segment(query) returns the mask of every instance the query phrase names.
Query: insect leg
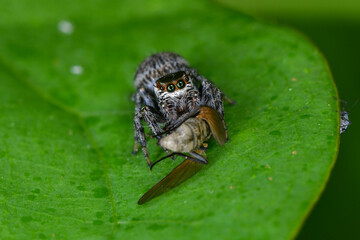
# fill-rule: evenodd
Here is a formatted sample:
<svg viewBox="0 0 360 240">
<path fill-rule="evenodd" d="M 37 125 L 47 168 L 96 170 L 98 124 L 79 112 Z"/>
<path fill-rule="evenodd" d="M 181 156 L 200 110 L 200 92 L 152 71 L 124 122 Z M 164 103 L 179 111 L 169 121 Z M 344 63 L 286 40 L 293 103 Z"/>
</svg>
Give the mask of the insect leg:
<svg viewBox="0 0 360 240">
<path fill-rule="evenodd" d="M 150 170 L 152 170 L 152 169 L 156 164 L 165 159 L 170 157 L 174 157 L 176 155 L 175 151 L 174 153 L 169 154 L 166 156 L 156 161 L 150 165 Z"/>
<path fill-rule="evenodd" d="M 222 94 L 222 99 L 229 103 L 229 104 L 233 105 L 237 104 L 235 103 L 237 102 L 229 98 L 223 93 Z"/>
<path fill-rule="evenodd" d="M 204 164 L 208 164 L 208 160 L 207 162 L 206 158 L 199 154 L 195 152 L 189 152 L 190 156 L 191 154 L 192 159 L 188 157 L 188 159 Z"/>
<path fill-rule="evenodd" d="M 194 152 L 189 152 L 190 156 L 187 155 L 182 153 L 174 152 L 158 160 L 152 164 L 151 163 L 150 170 L 156 165 L 156 164 L 165 159 L 177 155 L 196 162 L 204 164 L 208 164 L 207 160 L 202 156 L 201 155 Z"/>
</svg>

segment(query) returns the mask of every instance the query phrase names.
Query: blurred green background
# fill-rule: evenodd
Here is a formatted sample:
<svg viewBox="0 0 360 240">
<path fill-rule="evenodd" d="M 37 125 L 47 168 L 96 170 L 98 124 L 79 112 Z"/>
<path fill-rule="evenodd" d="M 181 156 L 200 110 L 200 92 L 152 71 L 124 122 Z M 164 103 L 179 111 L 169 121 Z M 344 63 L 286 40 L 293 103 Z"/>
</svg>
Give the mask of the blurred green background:
<svg viewBox="0 0 360 240">
<path fill-rule="evenodd" d="M 340 98 L 348 102 L 347 109 L 349 109 L 360 96 L 360 1 L 352 0 L 330 0 L 326 1 L 320 0 L 296 0 L 290 1 L 280 0 L 276 1 L 256 0 L 251 1 L 237 0 L 220 0 L 219 2 L 243 12 L 287 26 L 292 27 L 303 33 L 317 46 L 327 59 L 339 92 Z M 297 239 L 360 239 L 360 176 L 359 172 L 360 166 L 360 154 L 358 150 L 359 145 L 360 127 L 359 123 L 360 117 L 360 105 L 358 104 L 352 110 L 349 117 L 353 124 L 341 136 L 341 144 L 338 158 L 326 188 L 304 225 Z"/>
</svg>

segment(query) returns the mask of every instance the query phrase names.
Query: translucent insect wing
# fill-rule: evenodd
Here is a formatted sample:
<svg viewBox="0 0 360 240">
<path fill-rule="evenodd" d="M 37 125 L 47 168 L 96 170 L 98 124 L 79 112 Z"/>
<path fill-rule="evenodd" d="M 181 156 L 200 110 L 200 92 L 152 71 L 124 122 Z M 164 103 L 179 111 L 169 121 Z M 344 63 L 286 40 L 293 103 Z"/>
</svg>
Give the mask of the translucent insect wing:
<svg viewBox="0 0 360 240">
<path fill-rule="evenodd" d="M 208 107 L 202 107 L 201 111 L 202 117 L 208 124 L 213 135 L 216 140 L 219 144 L 224 145 L 226 141 L 226 132 L 224 126 L 220 117 L 217 111 L 212 108 Z"/>
<path fill-rule="evenodd" d="M 160 195 L 174 188 L 182 183 L 194 175 L 200 170 L 203 165 L 203 164 L 196 162 L 186 159 L 188 160 L 185 160 L 170 172 L 168 175 L 155 185 L 149 190 L 139 199 L 138 203 L 139 205 L 143 204 Z"/>
</svg>

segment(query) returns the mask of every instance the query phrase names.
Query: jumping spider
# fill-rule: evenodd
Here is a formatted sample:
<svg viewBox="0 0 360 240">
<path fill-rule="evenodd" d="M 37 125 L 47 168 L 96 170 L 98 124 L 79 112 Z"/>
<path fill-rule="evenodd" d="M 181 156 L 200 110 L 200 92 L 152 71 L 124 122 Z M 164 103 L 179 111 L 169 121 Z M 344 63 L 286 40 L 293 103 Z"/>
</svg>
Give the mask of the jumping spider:
<svg viewBox="0 0 360 240">
<path fill-rule="evenodd" d="M 162 135 L 171 132 L 181 125 L 183 122 L 199 113 L 201 107 L 206 106 L 215 109 L 218 113 L 225 129 L 226 141 L 228 140 L 228 134 L 225 126 L 223 100 L 233 104 L 234 102 L 229 99 L 210 81 L 198 73 L 195 69 L 190 67 L 188 63 L 184 58 L 177 54 L 169 52 L 161 52 L 153 55 L 145 59 L 138 68 L 135 75 L 135 82 L 136 92 L 133 99 L 136 103 L 134 121 L 135 138 L 134 153 L 138 152 L 138 143 L 140 143 L 143 153 L 150 168 L 152 165 L 146 145 L 147 144 L 143 125 L 141 120 L 144 120 L 148 125 L 154 137 L 160 140 Z M 163 147 L 163 148 L 169 155 L 170 151 Z"/>
</svg>

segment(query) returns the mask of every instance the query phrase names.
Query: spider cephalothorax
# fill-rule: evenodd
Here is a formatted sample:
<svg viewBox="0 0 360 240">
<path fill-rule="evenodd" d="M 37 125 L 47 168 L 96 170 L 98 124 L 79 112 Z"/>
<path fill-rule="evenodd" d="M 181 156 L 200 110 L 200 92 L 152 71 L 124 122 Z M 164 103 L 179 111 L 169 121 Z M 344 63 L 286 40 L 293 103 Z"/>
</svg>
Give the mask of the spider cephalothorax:
<svg viewBox="0 0 360 240">
<path fill-rule="evenodd" d="M 201 106 L 207 106 L 217 111 L 220 117 L 227 136 L 224 117 L 223 99 L 229 100 L 225 96 L 214 84 L 198 73 L 195 69 L 190 67 L 186 60 L 179 55 L 168 52 L 164 52 L 150 56 L 141 63 L 135 75 L 135 86 L 137 90 L 135 96 L 134 95 L 136 104 L 134 121 L 135 139 L 134 153 L 137 152 L 139 142 L 141 146 L 145 157 L 150 167 L 151 163 L 146 146 L 146 141 L 144 129 L 141 120 L 144 120 L 148 125 L 153 135 L 159 140 L 164 132 L 170 132 L 182 124 L 184 121 L 198 113 Z"/>
<path fill-rule="evenodd" d="M 199 106 L 200 102 L 199 92 L 197 88 L 194 84 L 191 78 L 187 73 L 183 71 L 179 71 L 165 76 L 156 81 L 155 93 L 158 100 L 159 105 L 161 113 L 168 119 L 175 120 L 181 115 L 190 111 L 195 108 Z"/>
</svg>

